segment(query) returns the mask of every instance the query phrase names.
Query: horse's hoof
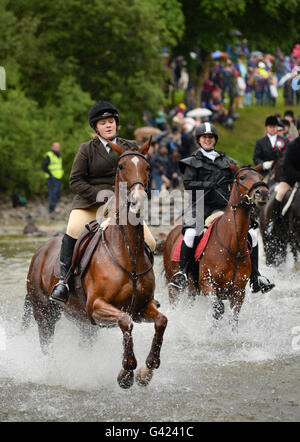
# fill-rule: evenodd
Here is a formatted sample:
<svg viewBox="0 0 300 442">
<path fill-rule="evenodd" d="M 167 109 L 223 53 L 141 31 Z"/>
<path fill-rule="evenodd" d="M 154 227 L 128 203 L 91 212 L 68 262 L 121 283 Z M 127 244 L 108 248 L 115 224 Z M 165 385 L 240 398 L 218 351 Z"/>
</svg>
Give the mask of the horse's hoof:
<svg viewBox="0 0 300 442">
<path fill-rule="evenodd" d="M 153 374 L 153 369 L 150 369 L 145 367 L 141 367 L 136 374 L 136 383 L 140 386 L 147 386 L 150 382 L 152 378 Z"/>
<path fill-rule="evenodd" d="M 118 381 L 119 386 L 124 389 L 129 389 L 134 383 L 134 375 L 133 371 L 129 371 L 122 369 L 119 374 L 117 379 Z"/>
</svg>

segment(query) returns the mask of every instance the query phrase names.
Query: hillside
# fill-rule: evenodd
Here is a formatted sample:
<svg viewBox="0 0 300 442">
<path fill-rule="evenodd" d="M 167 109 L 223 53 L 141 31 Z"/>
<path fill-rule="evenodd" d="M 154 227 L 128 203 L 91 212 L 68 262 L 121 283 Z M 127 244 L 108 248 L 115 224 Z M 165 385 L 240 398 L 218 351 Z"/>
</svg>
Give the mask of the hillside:
<svg viewBox="0 0 300 442">
<path fill-rule="evenodd" d="M 216 125 L 219 132 L 219 142 L 216 149 L 226 152 L 227 155 L 237 160 L 240 165 L 253 164 L 252 159 L 256 140 L 264 135 L 265 133 L 264 123 L 267 116 L 277 113 L 281 113 L 282 118 L 285 111 L 289 109 L 293 110 L 296 118 L 300 116 L 300 106 L 284 106 L 281 95 L 275 107 L 269 106 L 256 106 L 246 107 L 238 110 L 239 118 L 236 120 L 234 130 L 231 131 L 219 125 Z"/>
</svg>

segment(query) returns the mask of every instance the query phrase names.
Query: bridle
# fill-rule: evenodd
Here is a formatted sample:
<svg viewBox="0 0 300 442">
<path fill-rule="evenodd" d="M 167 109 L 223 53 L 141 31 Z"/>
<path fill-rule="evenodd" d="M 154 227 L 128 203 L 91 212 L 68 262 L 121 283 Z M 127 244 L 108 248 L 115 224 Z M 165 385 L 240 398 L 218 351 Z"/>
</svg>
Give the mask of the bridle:
<svg viewBox="0 0 300 442">
<path fill-rule="evenodd" d="M 149 162 L 145 155 L 137 151 L 126 151 L 122 154 L 121 154 L 118 161 L 117 170 L 116 174 L 118 183 L 120 182 L 120 174 L 119 176 L 120 168 L 120 164 L 119 164 L 121 159 L 128 156 L 136 156 L 140 157 L 144 160 L 149 164 Z M 146 188 L 147 184 L 139 180 L 136 180 L 128 185 L 128 193 L 131 191 L 132 187 L 138 184 L 142 186 L 146 192 Z"/>
<path fill-rule="evenodd" d="M 254 171 L 258 173 L 253 167 L 248 166 L 240 169 L 235 174 L 233 182 L 236 187 L 239 199 L 238 203 L 234 205 L 230 205 L 233 212 L 233 217 L 237 242 L 237 251 L 233 251 L 222 243 L 217 233 L 217 227 L 219 220 L 222 218 L 220 217 L 216 220 L 215 227 L 215 233 L 216 239 L 220 245 L 232 255 L 235 257 L 235 264 L 232 279 L 229 286 L 227 290 L 227 297 L 233 288 L 238 266 L 239 260 L 245 257 L 252 252 L 248 250 L 246 253 L 241 253 L 241 246 L 240 246 L 236 220 L 236 209 L 243 206 L 253 208 L 255 204 L 254 201 L 254 195 L 250 195 L 252 191 L 261 186 L 269 189 L 268 184 L 263 181 L 259 181 L 255 183 L 249 188 L 240 182 L 238 179 L 240 173 L 246 170 L 250 170 Z M 239 187 L 240 186 L 247 190 L 246 194 L 241 193 Z"/>
<path fill-rule="evenodd" d="M 237 193 L 238 193 L 239 201 L 236 205 L 232 205 L 232 208 L 237 208 L 243 205 L 250 206 L 254 206 L 254 192 L 251 196 L 252 191 L 259 187 L 265 187 L 266 189 L 270 189 L 269 188 L 268 184 L 263 181 L 259 181 L 255 183 L 249 188 L 240 182 L 238 179 L 240 173 L 246 170 L 251 170 L 257 173 L 258 173 L 255 169 L 249 166 L 242 168 L 238 170 L 234 177 L 233 181 L 236 187 Z M 244 194 L 240 191 L 239 186 L 240 186 L 247 190 L 247 194 Z"/>
<path fill-rule="evenodd" d="M 132 282 L 133 287 L 133 291 L 131 303 L 129 312 L 131 312 L 133 307 L 136 296 L 137 290 L 137 279 L 143 276 L 153 269 L 153 255 L 146 243 L 146 247 L 149 249 L 150 257 L 150 266 L 144 271 L 140 273 L 136 273 L 137 265 L 137 260 L 138 248 L 142 234 L 143 230 L 143 225 L 139 224 L 136 243 L 135 244 L 134 253 L 131 249 L 126 236 L 126 233 L 123 226 L 118 222 L 119 229 L 120 229 L 124 242 L 128 251 L 132 268 L 132 272 L 128 271 L 125 267 L 121 265 L 118 261 L 113 255 L 108 246 L 105 240 L 104 228 L 102 231 L 102 238 L 103 244 L 108 254 L 113 262 L 122 270 L 128 275 Z M 119 174 L 120 168 L 119 161 L 123 158 L 131 155 L 138 156 L 145 160 L 149 165 L 149 162 L 145 156 L 141 153 L 137 151 L 126 151 L 120 155 L 117 168 L 116 177 L 119 184 L 121 182 Z M 140 180 L 136 180 L 128 185 L 128 194 L 133 187 L 138 184 L 142 186 L 146 192 L 146 184 Z"/>
</svg>

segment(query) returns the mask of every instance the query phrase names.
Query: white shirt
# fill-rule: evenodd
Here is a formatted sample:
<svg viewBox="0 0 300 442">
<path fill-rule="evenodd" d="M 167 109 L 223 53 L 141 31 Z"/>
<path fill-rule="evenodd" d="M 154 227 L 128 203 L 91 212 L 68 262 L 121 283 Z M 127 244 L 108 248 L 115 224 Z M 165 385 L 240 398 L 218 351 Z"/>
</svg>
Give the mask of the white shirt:
<svg viewBox="0 0 300 442">
<path fill-rule="evenodd" d="M 99 135 L 98 136 L 99 140 L 101 141 L 105 148 L 108 154 L 110 152 L 111 148 L 108 143 L 108 141 L 103 138 Z M 116 138 L 116 137 L 112 140 L 110 141 L 115 142 Z"/>
<path fill-rule="evenodd" d="M 213 161 L 215 161 L 215 160 L 219 155 L 219 153 L 214 150 L 206 151 L 205 149 L 201 148 L 201 151 L 203 155 L 207 157 Z"/>
<path fill-rule="evenodd" d="M 274 148 L 277 138 L 277 134 L 276 134 L 272 136 L 268 134 L 267 134 L 271 143 L 272 147 Z"/>
</svg>

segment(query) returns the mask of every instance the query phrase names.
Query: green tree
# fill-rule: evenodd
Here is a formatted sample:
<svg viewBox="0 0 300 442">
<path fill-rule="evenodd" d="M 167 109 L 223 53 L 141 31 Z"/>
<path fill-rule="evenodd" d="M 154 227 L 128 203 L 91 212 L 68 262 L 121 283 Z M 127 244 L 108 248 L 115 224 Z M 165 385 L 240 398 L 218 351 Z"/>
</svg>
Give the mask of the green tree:
<svg viewBox="0 0 300 442">
<path fill-rule="evenodd" d="M 21 33 L 26 33 L 27 37 L 17 59 L 20 66 L 21 80 L 28 94 L 43 105 L 50 99 L 64 76 L 74 75 L 82 89 L 90 93 L 94 100 L 101 98 L 112 101 L 120 109 L 123 130 L 127 131 L 127 125 L 138 125 L 141 121 L 142 114 L 145 109 L 156 110 L 163 105 L 165 99 L 163 90 L 168 74 L 162 63 L 161 54 L 163 47 L 175 45 L 176 36 L 182 33 L 183 18 L 177 0 L 160 0 L 160 2 L 140 0 L 87 0 L 83 3 L 79 0 L 45 0 L 41 3 L 35 0 L 15 0 L 7 3 L 18 19 Z M 178 32 L 172 21 L 177 10 Z"/>
<path fill-rule="evenodd" d="M 74 157 L 81 143 L 89 139 L 91 131 L 87 122 L 88 110 L 92 103 L 90 96 L 81 90 L 80 86 L 74 82 L 74 78 L 70 77 L 62 80 L 55 95 L 55 101 L 42 109 L 35 100 L 27 97 L 20 87 L 10 88 L 6 91 L 1 91 L 0 98 L 1 117 L 0 122 L 0 191 L 7 193 L 21 191 L 27 194 L 36 193 L 40 194 L 46 192 L 44 175 L 41 169 L 41 165 L 44 154 L 48 151 L 53 141 L 60 141 L 62 148 L 62 153 L 65 173 L 64 180 L 66 185 Z"/>
<path fill-rule="evenodd" d="M 66 184 L 76 151 L 81 143 L 89 139 L 91 130 L 87 122 L 88 109 L 96 99 L 105 99 L 111 101 L 120 109 L 122 136 L 132 135 L 129 130 L 141 122 L 144 110 L 156 111 L 165 101 L 163 87 L 168 74 L 163 64 L 161 55 L 165 47 L 174 45 L 182 32 L 183 17 L 178 0 L 117 0 L 88 0 L 83 3 L 78 0 L 42 0 L 0 0 L 0 64 L 5 67 L 7 75 L 7 90 L 0 93 L 1 120 L 0 125 L 0 144 L 1 166 L 0 190 L 5 192 L 22 191 L 28 194 L 47 192 L 41 166 L 42 158 L 54 140 L 61 142 Z"/>
</svg>

